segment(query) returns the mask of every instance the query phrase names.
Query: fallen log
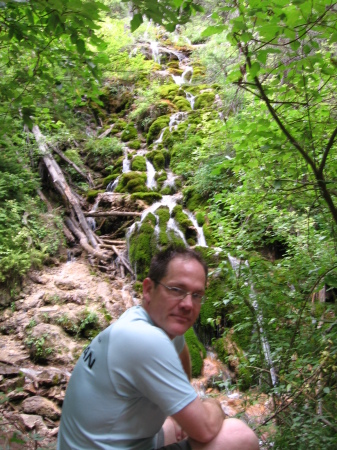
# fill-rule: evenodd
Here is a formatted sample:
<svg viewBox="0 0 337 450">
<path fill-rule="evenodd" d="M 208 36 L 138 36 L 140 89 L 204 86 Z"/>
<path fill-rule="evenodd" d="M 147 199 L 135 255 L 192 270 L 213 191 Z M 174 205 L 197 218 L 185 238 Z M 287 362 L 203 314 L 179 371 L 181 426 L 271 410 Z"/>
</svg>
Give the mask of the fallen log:
<svg viewBox="0 0 337 450">
<path fill-rule="evenodd" d="M 99 134 L 98 139 L 101 139 L 105 137 L 110 134 L 115 124 L 112 125 L 105 131 L 100 135 Z"/>
<path fill-rule="evenodd" d="M 98 245 L 94 234 L 90 228 L 84 215 L 77 197 L 72 191 L 65 178 L 62 171 L 45 144 L 43 135 L 42 135 L 38 126 L 34 125 L 32 130 L 36 140 L 44 162 L 52 179 L 54 185 L 58 192 L 60 193 L 66 204 L 70 206 L 71 210 L 75 212 L 77 218 L 87 240 L 86 246 L 96 248 Z M 84 243 L 83 236 L 82 238 L 82 243 Z"/>
<path fill-rule="evenodd" d="M 85 173 L 72 161 L 60 150 L 57 147 L 53 146 L 52 147 L 53 151 L 57 153 L 60 157 L 70 165 L 71 165 L 76 172 L 80 174 L 83 178 L 87 180 L 90 187 L 94 186 L 93 185 L 91 177 L 89 176 Z"/>
<path fill-rule="evenodd" d="M 65 218 L 65 222 L 67 226 L 70 230 L 79 240 L 81 246 L 91 255 L 96 257 L 101 260 L 107 261 L 112 259 L 112 254 L 108 255 L 105 253 L 101 251 L 94 248 L 89 244 L 85 235 L 79 228 L 70 218 Z"/>
<path fill-rule="evenodd" d="M 113 251 L 114 251 L 119 258 L 121 262 L 133 276 L 135 276 L 134 272 L 131 267 L 115 246 L 112 246 Z"/>
<path fill-rule="evenodd" d="M 130 211 L 107 211 L 105 212 L 88 212 L 83 214 L 87 217 L 89 216 L 92 217 L 100 217 L 119 216 L 140 216 L 143 214 L 142 213 Z"/>
</svg>

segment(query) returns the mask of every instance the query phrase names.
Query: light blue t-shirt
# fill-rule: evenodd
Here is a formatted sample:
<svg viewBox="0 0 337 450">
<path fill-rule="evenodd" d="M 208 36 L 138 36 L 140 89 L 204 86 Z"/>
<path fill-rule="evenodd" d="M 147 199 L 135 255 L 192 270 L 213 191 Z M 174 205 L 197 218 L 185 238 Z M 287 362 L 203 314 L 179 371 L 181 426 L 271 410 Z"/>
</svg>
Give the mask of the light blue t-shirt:
<svg viewBox="0 0 337 450">
<path fill-rule="evenodd" d="M 96 337 L 86 349 L 77 363 L 69 382 L 63 406 L 58 441 L 58 450 L 111 449 L 153 450 L 153 439 L 167 417 L 178 412 L 194 400 L 197 396 L 183 369 L 178 354 L 183 350 L 184 340 L 182 336 L 171 341 L 165 332 L 154 325 L 146 311 L 140 306 L 135 306 L 126 311 L 119 319 Z"/>
</svg>

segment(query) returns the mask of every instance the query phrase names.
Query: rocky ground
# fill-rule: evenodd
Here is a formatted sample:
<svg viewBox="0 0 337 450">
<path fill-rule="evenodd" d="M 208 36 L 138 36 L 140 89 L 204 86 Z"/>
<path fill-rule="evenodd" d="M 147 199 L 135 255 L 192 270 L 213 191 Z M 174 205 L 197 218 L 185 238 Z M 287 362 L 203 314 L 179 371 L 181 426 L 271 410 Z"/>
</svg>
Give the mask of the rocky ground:
<svg viewBox="0 0 337 450">
<path fill-rule="evenodd" d="M 116 319 L 128 308 L 140 302 L 140 297 L 135 294 L 129 279 L 107 277 L 104 273 L 93 270 L 84 257 L 80 255 L 74 260 L 32 272 L 25 282 L 18 299 L 0 313 L 0 449 L 29 449 L 44 448 L 55 449 L 62 404 L 67 384 L 76 360 L 93 335 Z M 240 414 L 248 423 L 254 426 L 261 422 L 269 410 L 269 401 L 267 397 L 256 397 L 253 393 L 245 394 L 231 390 L 225 394 L 223 389 L 228 378 L 228 371 L 216 358 L 212 353 L 204 360 L 204 367 L 202 377 L 193 380 L 193 385 L 200 395 L 218 396 L 224 411 L 230 417 Z"/>
</svg>

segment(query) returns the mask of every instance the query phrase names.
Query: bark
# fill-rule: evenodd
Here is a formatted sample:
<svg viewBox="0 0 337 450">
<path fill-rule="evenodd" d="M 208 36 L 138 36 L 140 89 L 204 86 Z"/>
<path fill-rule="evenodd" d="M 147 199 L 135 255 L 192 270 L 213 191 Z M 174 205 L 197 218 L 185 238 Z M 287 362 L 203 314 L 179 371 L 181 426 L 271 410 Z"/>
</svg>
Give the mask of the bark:
<svg viewBox="0 0 337 450">
<path fill-rule="evenodd" d="M 84 213 L 85 216 L 96 217 L 100 217 L 119 216 L 140 216 L 143 214 L 142 213 L 130 211 L 106 211 L 104 212 L 92 212 Z"/>
</svg>

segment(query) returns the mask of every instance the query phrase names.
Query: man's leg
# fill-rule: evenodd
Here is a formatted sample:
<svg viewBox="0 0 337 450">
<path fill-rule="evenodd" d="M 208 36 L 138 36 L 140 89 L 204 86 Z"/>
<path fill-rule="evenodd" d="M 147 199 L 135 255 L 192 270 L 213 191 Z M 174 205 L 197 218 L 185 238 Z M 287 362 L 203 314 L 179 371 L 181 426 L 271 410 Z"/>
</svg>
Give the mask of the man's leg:
<svg viewBox="0 0 337 450">
<path fill-rule="evenodd" d="M 257 436 L 255 434 L 245 423 L 238 419 L 232 418 L 224 419 L 223 425 L 218 434 L 213 440 L 205 444 L 197 442 L 189 438 L 192 450 L 259 450 L 259 444 Z"/>
</svg>

